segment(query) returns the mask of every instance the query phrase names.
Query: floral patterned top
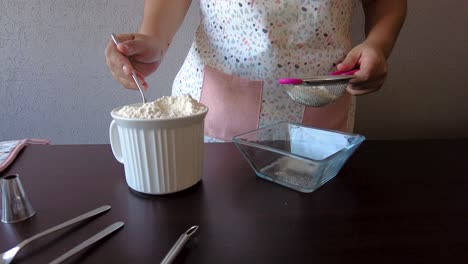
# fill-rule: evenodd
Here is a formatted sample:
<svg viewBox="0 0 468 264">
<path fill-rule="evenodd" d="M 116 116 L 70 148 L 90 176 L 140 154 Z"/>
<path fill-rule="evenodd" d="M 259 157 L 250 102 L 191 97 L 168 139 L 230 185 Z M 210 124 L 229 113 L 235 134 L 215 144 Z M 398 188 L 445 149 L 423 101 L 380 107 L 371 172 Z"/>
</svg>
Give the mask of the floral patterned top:
<svg viewBox="0 0 468 264">
<path fill-rule="evenodd" d="M 292 101 L 277 82 L 278 78 L 323 75 L 336 69 L 335 65 L 342 61 L 351 47 L 351 23 L 355 0 L 296 0 L 292 1 L 282 0 L 200 0 L 201 22 L 196 32 L 196 36 L 183 65 L 174 81 L 172 94 L 177 95 L 188 93 L 195 99 L 199 99 L 203 80 L 203 66 L 208 65 L 228 74 L 254 80 L 263 80 L 262 100 L 258 126 L 268 125 L 275 122 L 287 120 L 293 122 L 300 123 L 304 112 L 304 106 Z"/>
</svg>

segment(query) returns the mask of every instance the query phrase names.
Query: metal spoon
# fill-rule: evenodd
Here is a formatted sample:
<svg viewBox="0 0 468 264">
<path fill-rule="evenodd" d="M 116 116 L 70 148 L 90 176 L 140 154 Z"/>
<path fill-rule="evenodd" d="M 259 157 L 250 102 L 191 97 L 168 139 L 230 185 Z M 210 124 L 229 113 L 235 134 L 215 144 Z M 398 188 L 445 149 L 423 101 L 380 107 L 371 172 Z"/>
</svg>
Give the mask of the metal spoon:
<svg viewBox="0 0 468 264">
<path fill-rule="evenodd" d="M 23 241 L 16 246 L 5 252 L 0 254 L 0 264 L 9 264 L 14 258 L 18 252 L 18 251 L 31 242 L 46 235 L 64 228 L 68 226 L 84 220 L 107 211 L 111 208 L 108 204 L 104 206 L 100 207 L 89 212 L 67 221 L 61 224 L 44 231 L 33 236 Z"/>
<path fill-rule="evenodd" d="M 135 70 L 133 68 L 132 73 L 132 77 L 138 88 L 140 92 L 142 97 L 143 103 L 146 103 L 147 101 L 146 97 L 145 96 L 143 91 L 143 87 L 140 82 L 138 78 L 137 77 Z M 120 42 L 117 37 L 114 33 L 111 33 L 111 37 L 116 46 L 117 45 L 120 43 Z"/>
</svg>

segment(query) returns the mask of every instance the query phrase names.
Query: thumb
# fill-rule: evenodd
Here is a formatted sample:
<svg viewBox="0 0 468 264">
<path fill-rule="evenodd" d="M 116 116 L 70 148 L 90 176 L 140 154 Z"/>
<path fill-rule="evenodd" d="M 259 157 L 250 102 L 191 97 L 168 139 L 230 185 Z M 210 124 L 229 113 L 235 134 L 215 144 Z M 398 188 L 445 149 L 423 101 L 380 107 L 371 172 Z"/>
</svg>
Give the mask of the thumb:
<svg viewBox="0 0 468 264">
<path fill-rule="evenodd" d="M 129 57 L 131 56 L 135 59 L 140 62 L 147 63 L 151 63 L 160 60 L 162 56 L 163 52 L 158 46 L 155 42 L 148 38 L 140 38 L 138 39 L 128 40 L 119 44 L 117 48 L 124 54 Z"/>
<path fill-rule="evenodd" d="M 141 53 L 145 50 L 146 46 L 143 41 L 135 39 L 131 39 L 133 40 L 129 40 L 122 42 L 118 45 L 117 44 L 117 49 L 122 53 L 127 56 L 131 56 L 136 55 Z"/>
<path fill-rule="evenodd" d="M 347 71 L 351 70 L 355 67 L 359 60 L 360 56 L 360 51 L 357 49 L 352 49 L 347 55 L 343 61 L 337 65 L 337 69 L 340 71 Z"/>
</svg>

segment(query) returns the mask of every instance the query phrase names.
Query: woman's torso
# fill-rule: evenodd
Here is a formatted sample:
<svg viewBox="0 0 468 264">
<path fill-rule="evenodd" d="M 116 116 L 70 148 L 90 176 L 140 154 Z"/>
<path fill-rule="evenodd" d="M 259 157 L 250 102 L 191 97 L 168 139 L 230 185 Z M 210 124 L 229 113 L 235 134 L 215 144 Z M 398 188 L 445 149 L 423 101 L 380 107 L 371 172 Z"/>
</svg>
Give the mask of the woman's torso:
<svg viewBox="0 0 468 264">
<path fill-rule="evenodd" d="M 322 75 L 334 70 L 336 65 L 341 62 L 351 48 L 350 31 L 354 0 L 301 0 L 291 1 L 269 0 L 226 1 L 214 0 L 200 0 L 200 23 L 193 43 L 186 59 L 174 82 L 173 95 L 189 93 L 196 99 L 200 99 L 203 80 L 203 66 L 208 65 L 227 74 L 253 80 L 262 80 L 263 84 L 261 109 L 259 117 L 259 126 L 285 120 L 301 123 L 304 113 L 304 106 L 293 102 L 277 83 L 278 79 L 284 77 Z M 342 114 L 348 116 L 349 106 Z"/>
</svg>

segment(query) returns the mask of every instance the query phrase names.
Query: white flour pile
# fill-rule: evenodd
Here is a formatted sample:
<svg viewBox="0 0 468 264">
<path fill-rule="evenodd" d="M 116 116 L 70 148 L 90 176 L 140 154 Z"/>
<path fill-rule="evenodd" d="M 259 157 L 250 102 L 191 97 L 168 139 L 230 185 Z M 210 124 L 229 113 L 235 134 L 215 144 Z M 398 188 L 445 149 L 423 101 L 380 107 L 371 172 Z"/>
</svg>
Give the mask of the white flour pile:
<svg viewBox="0 0 468 264">
<path fill-rule="evenodd" d="M 329 90 L 324 87 L 326 86 L 308 86 L 306 87 L 300 87 L 302 88 L 301 91 L 308 96 L 313 96 L 318 97 L 324 99 L 334 100 L 338 97 L 328 91 Z"/>
<path fill-rule="evenodd" d="M 149 102 L 142 105 L 128 105 L 123 107 L 118 111 L 115 114 L 121 117 L 127 118 L 144 119 L 154 119 L 175 118 L 195 115 L 203 112 L 206 110 L 206 106 L 196 101 L 189 95 L 183 95 L 179 96 L 164 96 L 152 102 Z"/>
</svg>

